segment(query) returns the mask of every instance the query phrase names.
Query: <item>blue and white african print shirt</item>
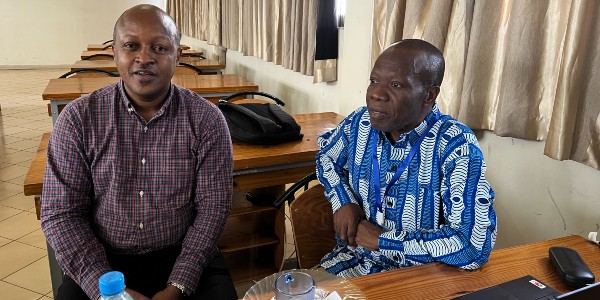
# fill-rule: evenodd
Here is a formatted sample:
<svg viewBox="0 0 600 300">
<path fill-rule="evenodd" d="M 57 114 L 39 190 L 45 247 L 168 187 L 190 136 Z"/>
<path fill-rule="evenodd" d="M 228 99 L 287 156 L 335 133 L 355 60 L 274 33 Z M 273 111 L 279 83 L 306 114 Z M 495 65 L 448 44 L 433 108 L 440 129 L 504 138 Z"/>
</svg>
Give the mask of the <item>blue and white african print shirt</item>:
<svg viewBox="0 0 600 300">
<path fill-rule="evenodd" d="M 384 215 L 383 229 L 387 231 L 378 238 L 379 251 L 371 251 L 362 247 L 349 247 L 339 239 L 336 248 L 322 259 L 321 264 L 327 271 L 348 278 L 382 271 L 428 263 L 436 261 L 466 269 L 475 269 L 487 262 L 496 238 L 496 216 L 493 208 L 494 192 L 485 177 L 486 165 L 475 135 L 467 126 L 447 115 L 441 115 L 436 123 L 435 114 L 440 112 L 436 105 L 422 123 L 410 132 L 401 134 L 394 146 L 384 134 L 372 128 L 367 108 L 363 107 L 353 112 L 333 130 L 322 135 L 318 141 L 321 150 L 316 154 L 318 179 L 325 188 L 325 195 L 331 203 L 334 212 L 344 205 L 354 203 L 362 207 L 367 219 L 376 224 L 376 213 L 377 207 L 374 193 L 371 155 L 372 143 L 377 143 L 377 157 L 379 162 L 381 195 L 399 167 L 421 135 L 426 134 L 417 152 L 406 169 L 382 200 Z M 435 122 L 430 131 L 426 132 L 428 125 Z"/>
</svg>

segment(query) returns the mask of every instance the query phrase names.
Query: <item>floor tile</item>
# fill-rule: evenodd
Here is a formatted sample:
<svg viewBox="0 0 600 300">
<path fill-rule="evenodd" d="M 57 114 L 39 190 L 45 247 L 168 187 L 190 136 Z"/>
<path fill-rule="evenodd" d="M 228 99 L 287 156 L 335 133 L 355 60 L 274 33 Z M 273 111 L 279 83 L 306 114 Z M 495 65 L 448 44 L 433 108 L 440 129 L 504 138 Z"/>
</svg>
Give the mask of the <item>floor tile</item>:
<svg viewBox="0 0 600 300">
<path fill-rule="evenodd" d="M 50 274 L 49 265 L 48 260 L 46 256 L 21 269 L 2 279 L 3 281 L 44 295 L 52 290 L 51 282 L 49 274 Z"/>
<path fill-rule="evenodd" d="M 0 278 L 4 278 L 18 271 L 36 261 L 47 256 L 46 250 L 16 242 L 12 242 L 0 247 L 0 267 Z"/>
<path fill-rule="evenodd" d="M 286 243 L 284 245 L 284 258 L 287 259 L 295 258 L 296 256 L 296 251 L 295 246 L 294 244 Z"/>
<path fill-rule="evenodd" d="M 0 182 L 0 201 L 11 197 L 18 194 L 23 193 L 23 186 L 22 184 L 20 185 L 7 182 Z"/>
<path fill-rule="evenodd" d="M 49 116 L 44 120 L 40 121 L 34 121 L 30 119 L 24 119 L 24 120 L 28 121 L 24 124 L 19 125 L 19 127 L 37 130 L 48 129 L 46 130 L 51 130 L 52 126 L 51 119 Z"/>
<path fill-rule="evenodd" d="M 4 162 L 5 161 L 0 161 L 0 169 L 13 165 L 12 163 Z M 5 154 L 1 154 L 0 152 L 0 156 L 3 155 Z M 0 171 L 1 173 L 1 169 Z"/>
<path fill-rule="evenodd" d="M 6 238 L 14 240 L 18 239 L 31 233 L 41 228 L 39 219 L 37 221 L 36 215 L 28 212 L 23 212 L 21 213 L 1 221 L 0 222 L 0 236 Z"/>
<path fill-rule="evenodd" d="M 12 143 L 6 146 L 6 148 L 21 150 L 23 150 L 28 149 L 34 147 L 37 149 L 39 146 L 40 142 L 35 140 L 26 139 L 18 142 Z"/>
<path fill-rule="evenodd" d="M 7 162 L 12 164 L 16 164 L 22 162 L 29 161 L 29 162 L 33 159 L 34 155 L 35 154 L 27 152 L 19 151 L 21 152 L 11 153 L 13 154 L 4 155 L 0 157 L 0 161 Z"/>
<path fill-rule="evenodd" d="M 0 128 L 0 135 L 13 135 L 17 136 L 22 133 L 28 131 L 32 130 L 30 129 L 18 127 L 7 127 L 5 128 Z"/>
<path fill-rule="evenodd" d="M 20 137 L 20 138 L 37 140 L 39 141 L 44 132 L 46 132 L 49 130 L 26 130 L 28 131 L 21 132 L 17 134 L 13 134 L 16 136 Z"/>
<path fill-rule="evenodd" d="M 37 230 L 18 239 L 15 241 L 19 242 L 32 246 L 42 249 L 46 250 L 47 248 L 46 240 L 42 230 L 41 231 L 41 228 Z"/>
<path fill-rule="evenodd" d="M 12 240 L 1 237 L 0 238 L 0 247 L 1 247 L 11 242 L 12 242 Z"/>
<path fill-rule="evenodd" d="M 0 221 L 7 219 L 23 212 L 22 210 L 17 209 L 10 207 L 2 205 L 0 205 Z"/>
<path fill-rule="evenodd" d="M 23 176 L 16 177 L 7 181 L 5 182 L 7 182 L 23 186 L 25 175 L 21 175 Z"/>
<path fill-rule="evenodd" d="M 28 168 L 17 165 L 11 165 L 11 166 L 3 168 L 0 173 L 0 181 L 9 181 L 14 178 L 21 176 L 26 175 Z"/>
<path fill-rule="evenodd" d="M 0 290 L 2 294 L 3 299 L 26 300 L 33 300 L 40 299 L 41 295 L 32 291 L 29 291 L 20 287 L 18 287 L 8 283 L 0 281 Z"/>
<path fill-rule="evenodd" d="M 0 201 L 0 205 L 5 206 L 6 206 L 24 211 L 29 211 L 33 208 L 35 208 L 34 197 L 35 196 L 25 196 L 22 192 L 11 197 L 1 200 Z"/>
</svg>

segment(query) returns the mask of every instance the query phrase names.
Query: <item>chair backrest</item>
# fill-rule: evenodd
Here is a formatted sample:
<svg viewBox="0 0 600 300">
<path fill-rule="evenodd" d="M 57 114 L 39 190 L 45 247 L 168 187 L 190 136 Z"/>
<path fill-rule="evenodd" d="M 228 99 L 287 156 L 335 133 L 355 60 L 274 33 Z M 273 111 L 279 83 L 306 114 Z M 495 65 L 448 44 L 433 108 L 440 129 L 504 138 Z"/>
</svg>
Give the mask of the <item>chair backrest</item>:
<svg viewBox="0 0 600 300">
<path fill-rule="evenodd" d="M 336 244 L 333 223 L 333 216 L 331 204 L 327 200 L 324 195 L 324 187 L 319 184 L 309 188 L 290 203 L 290 216 L 299 268 L 303 269 L 315 267 L 326 254 L 332 251 Z"/>
<path fill-rule="evenodd" d="M 120 75 L 117 73 L 108 71 L 100 69 L 92 68 L 83 68 L 81 69 L 73 70 L 66 73 L 60 76 L 59 78 L 83 77 L 104 77 L 108 76 L 113 77 L 117 77 Z"/>
<path fill-rule="evenodd" d="M 81 60 L 114 60 L 114 56 L 110 54 L 102 53 L 97 53 L 99 54 L 94 54 L 84 58 Z"/>
<path fill-rule="evenodd" d="M 192 57 L 202 59 L 206 59 L 206 57 L 200 54 L 196 53 L 182 53 L 181 57 Z"/>
<path fill-rule="evenodd" d="M 197 67 L 187 63 L 181 62 L 180 62 L 178 66 L 176 68 L 174 74 L 179 75 L 200 75 L 202 74 L 202 70 Z"/>
</svg>

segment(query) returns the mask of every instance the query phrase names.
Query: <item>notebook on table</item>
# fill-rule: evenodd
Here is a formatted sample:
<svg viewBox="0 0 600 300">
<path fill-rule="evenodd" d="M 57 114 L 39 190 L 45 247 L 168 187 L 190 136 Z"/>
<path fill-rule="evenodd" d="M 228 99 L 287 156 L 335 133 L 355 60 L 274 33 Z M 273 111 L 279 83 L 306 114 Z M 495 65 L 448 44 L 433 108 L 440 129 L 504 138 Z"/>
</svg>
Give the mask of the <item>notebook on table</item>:
<svg viewBox="0 0 600 300">
<path fill-rule="evenodd" d="M 514 280 L 497 285 L 455 298 L 451 300 L 474 300 L 478 299 L 491 300 L 551 300 L 558 299 L 565 300 L 600 299 L 600 282 L 582 288 L 563 295 L 557 291 L 529 275 Z"/>
</svg>

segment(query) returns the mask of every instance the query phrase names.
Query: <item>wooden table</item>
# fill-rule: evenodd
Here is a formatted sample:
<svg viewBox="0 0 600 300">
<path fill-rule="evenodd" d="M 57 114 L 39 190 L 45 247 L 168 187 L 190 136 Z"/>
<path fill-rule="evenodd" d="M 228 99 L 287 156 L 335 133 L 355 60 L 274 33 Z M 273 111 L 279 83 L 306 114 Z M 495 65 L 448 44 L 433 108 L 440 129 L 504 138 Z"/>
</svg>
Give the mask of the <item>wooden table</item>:
<svg viewBox="0 0 600 300">
<path fill-rule="evenodd" d="M 579 236 L 566 237 L 493 251 L 489 262 L 480 269 L 473 271 L 467 271 L 439 263 L 430 264 L 349 279 L 349 281 L 361 289 L 368 299 L 451 299 L 475 291 L 525 276 L 530 275 L 562 293 L 570 291 L 562 282 L 552 266 L 548 256 L 548 249 L 553 246 L 569 247 L 577 251 L 598 279 L 600 275 L 600 247 L 593 243 Z"/>
<path fill-rule="evenodd" d="M 203 59 L 192 57 L 182 57 L 180 60 L 181 63 L 189 64 L 196 67 L 204 72 L 211 74 L 220 74 L 225 67 L 225 65 L 221 64 L 217 61 L 209 59 Z M 78 60 L 71 66 L 71 70 L 75 70 L 87 68 L 91 68 L 100 69 L 112 72 L 117 72 L 117 68 L 116 63 L 112 60 Z"/>
<path fill-rule="evenodd" d="M 191 90 L 212 101 L 215 102 L 219 99 L 237 92 L 244 91 L 254 91 L 258 90 L 258 86 L 238 75 L 232 74 L 226 74 L 224 75 L 174 75 L 172 81 L 175 84 Z M 53 124 L 64 106 L 72 100 L 115 82 L 121 78 L 115 77 L 93 77 L 91 78 L 73 78 L 51 79 L 42 94 L 42 99 L 50 101 Z"/>
<path fill-rule="evenodd" d="M 232 211 L 226 225 L 224 234 L 219 242 L 219 247 L 225 256 L 234 281 L 241 282 L 264 277 L 278 271 L 284 260 L 285 219 L 283 208 L 276 209 L 272 206 L 255 205 L 246 200 L 246 192 L 256 192 L 277 197 L 283 192 L 283 184 L 292 183 L 315 171 L 315 155 L 319 148 L 316 141 L 319 135 L 334 128 L 344 118 L 340 115 L 331 113 L 298 114 L 294 116 L 304 135 L 302 140 L 277 145 L 261 146 L 233 141 L 234 176 L 233 180 L 234 188 Z M 25 195 L 39 196 L 42 192 L 43 176 L 46 160 L 46 146 L 49 136 L 45 134 L 24 182 Z M 51 275 L 54 292 L 59 287 L 61 278 L 61 271 L 54 258 L 53 250 L 48 246 Z"/>
<path fill-rule="evenodd" d="M 107 43 L 109 44 L 88 44 L 87 49 L 88 50 L 105 50 L 103 49 L 107 46 L 112 46 L 112 43 Z M 186 50 L 191 48 L 190 47 L 186 45 L 181 44 L 180 46 L 182 50 Z"/>
</svg>

